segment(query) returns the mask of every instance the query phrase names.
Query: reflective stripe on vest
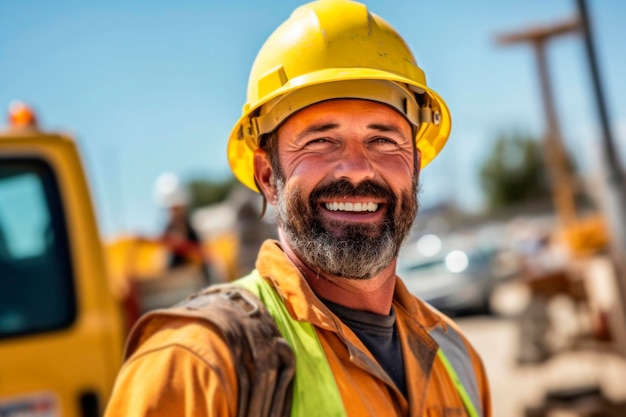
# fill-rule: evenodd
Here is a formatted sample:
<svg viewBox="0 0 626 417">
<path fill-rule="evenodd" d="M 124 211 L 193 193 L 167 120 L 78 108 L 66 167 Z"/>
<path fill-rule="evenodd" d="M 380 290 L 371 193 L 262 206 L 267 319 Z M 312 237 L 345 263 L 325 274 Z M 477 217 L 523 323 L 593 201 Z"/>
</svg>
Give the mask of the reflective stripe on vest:
<svg viewBox="0 0 626 417">
<path fill-rule="evenodd" d="M 234 282 L 255 294 L 261 300 L 275 320 L 280 331 L 294 352 L 296 366 L 291 416 L 304 417 L 314 415 L 337 417 L 347 416 L 333 374 L 315 330 L 310 323 L 297 321 L 292 318 L 282 300 L 271 285 L 254 270 L 251 274 Z M 438 356 L 461 397 L 470 417 L 482 417 L 482 410 L 475 407 L 480 405 L 477 384 L 470 357 L 459 334 L 449 326 L 446 333 L 438 327 L 429 333 L 440 346 Z"/>
<path fill-rule="evenodd" d="M 444 350 L 438 349 L 437 355 L 444 366 L 449 376 L 452 380 L 455 386 L 470 417 L 480 417 L 476 409 L 472 400 L 463 385 L 450 362 L 443 351 Z"/>
<path fill-rule="evenodd" d="M 309 417 L 315 415 L 337 417 L 345 417 L 346 414 L 334 376 L 313 326 L 309 323 L 295 321 L 289 313 L 285 305 L 272 286 L 263 279 L 256 270 L 249 275 L 234 282 L 234 284 L 244 287 L 259 297 L 275 320 L 280 331 L 291 347 L 294 352 L 296 367 L 293 388 L 293 399 L 291 417 Z"/>
<path fill-rule="evenodd" d="M 479 394 L 478 386 L 475 373 L 469 353 L 462 338 L 454 328 L 447 326 L 447 332 L 438 326 L 429 332 L 429 335 L 436 341 L 439 346 L 438 356 L 446 368 L 448 374 L 456 386 L 457 390 L 463 401 L 466 409 L 471 417 L 479 417 L 483 415 Z"/>
</svg>

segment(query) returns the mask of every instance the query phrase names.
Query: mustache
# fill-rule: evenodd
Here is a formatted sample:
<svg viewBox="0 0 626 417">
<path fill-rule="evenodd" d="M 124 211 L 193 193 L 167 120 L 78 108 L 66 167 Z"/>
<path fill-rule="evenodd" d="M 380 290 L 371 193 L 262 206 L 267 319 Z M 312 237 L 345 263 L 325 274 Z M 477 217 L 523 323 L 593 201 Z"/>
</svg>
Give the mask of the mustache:
<svg viewBox="0 0 626 417">
<path fill-rule="evenodd" d="M 360 197 L 373 197 L 378 199 L 382 199 L 389 204 L 395 204 L 395 196 L 391 189 L 385 184 L 370 180 L 365 180 L 356 185 L 347 180 L 338 180 L 331 183 L 318 186 L 311 193 L 309 199 L 312 205 L 321 198 L 329 199 L 333 198 Z"/>
</svg>

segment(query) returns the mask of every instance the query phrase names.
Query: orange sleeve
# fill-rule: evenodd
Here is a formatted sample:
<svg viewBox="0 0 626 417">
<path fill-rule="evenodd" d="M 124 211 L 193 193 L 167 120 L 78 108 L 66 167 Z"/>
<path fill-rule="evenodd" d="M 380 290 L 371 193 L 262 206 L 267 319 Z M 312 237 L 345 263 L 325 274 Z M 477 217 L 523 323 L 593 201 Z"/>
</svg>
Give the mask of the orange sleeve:
<svg viewBox="0 0 626 417">
<path fill-rule="evenodd" d="M 110 400 L 107 406 L 105 417 L 139 416 L 160 417 L 172 416 L 183 417 L 235 417 L 237 412 L 237 381 L 231 356 L 223 340 L 213 333 L 207 334 L 207 327 L 193 322 L 179 329 L 168 329 L 155 333 L 129 358 L 120 371 Z"/>
</svg>

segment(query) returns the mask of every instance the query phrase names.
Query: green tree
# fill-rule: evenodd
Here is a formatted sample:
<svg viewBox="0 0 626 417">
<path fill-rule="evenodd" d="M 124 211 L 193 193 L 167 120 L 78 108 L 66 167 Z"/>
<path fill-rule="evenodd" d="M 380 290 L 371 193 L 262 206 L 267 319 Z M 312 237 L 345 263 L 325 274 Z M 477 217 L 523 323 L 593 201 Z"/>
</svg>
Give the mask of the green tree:
<svg viewBox="0 0 626 417">
<path fill-rule="evenodd" d="M 206 179 L 194 179 L 188 182 L 187 186 L 190 194 L 190 209 L 193 210 L 205 206 L 218 203 L 226 199 L 233 187 L 237 184 L 237 180 L 233 177 L 222 181 L 214 181 Z"/>
<path fill-rule="evenodd" d="M 514 133 L 501 135 L 496 142 L 492 153 L 485 162 L 480 173 L 482 186 L 486 194 L 490 208 L 495 209 L 527 202 L 548 199 L 550 198 L 550 190 L 549 181 L 543 158 L 543 148 L 540 141 L 530 136 L 514 132 Z"/>
</svg>

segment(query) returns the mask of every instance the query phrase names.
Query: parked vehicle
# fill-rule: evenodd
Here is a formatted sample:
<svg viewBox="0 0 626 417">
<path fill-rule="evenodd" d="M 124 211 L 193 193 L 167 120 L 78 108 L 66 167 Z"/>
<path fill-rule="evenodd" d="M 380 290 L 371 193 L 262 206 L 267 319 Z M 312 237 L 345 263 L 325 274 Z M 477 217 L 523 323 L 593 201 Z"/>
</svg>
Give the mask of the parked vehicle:
<svg viewBox="0 0 626 417">
<path fill-rule="evenodd" d="M 34 112 L 25 104 L 17 103 L 10 110 L 7 130 L 0 130 L 0 417 L 79 417 L 95 417 L 102 414 L 122 362 L 123 345 L 127 332 L 141 314 L 153 309 L 173 305 L 207 285 L 205 276 L 200 269 L 193 266 L 167 270 L 167 248 L 162 242 L 140 236 L 124 236 L 109 242 L 103 242 L 99 233 L 88 181 L 77 144 L 71 136 L 40 129 Z M 235 252 L 230 241 L 219 240 L 217 244 L 203 241 L 203 248 L 209 253 Z"/>
<path fill-rule="evenodd" d="M 12 107 L 9 127 L 0 133 L 0 417 L 96 417 L 102 415 L 121 364 L 124 340 L 128 331 L 141 314 L 153 309 L 172 305 L 208 284 L 198 268 L 184 268 L 174 271 L 165 271 L 166 250 L 163 244 L 136 236 L 116 240 L 112 243 L 103 243 L 99 233 L 90 191 L 77 144 L 72 137 L 39 129 L 34 111 L 19 102 Z"/>
<path fill-rule="evenodd" d="M 478 244 L 472 239 L 467 237 L 441 237 L 428 233 L 415 242 L 407 244 L 402 248 L 399 256 L 397 273 L 403 280 L 409 291 L 448 315 L 455 316 L 471 314 L 491 314 L 491 298 L 494 288 L 500 279 L 504 278 L 499 265 L 500 253 L 497 247 Z"/>
<path fill-rule="evenodd" d="M 110 289 L 105 266 L 105 259 L 85 175 L 76 145 L 69 136 L 38 131 L 34 114 L 24 105 L 14 105 L 11 116 L 12 124 L 8 130 L 0 133 L 0 417 L 99 416 L 108 398 L 121 362 L 122 345 L 126 329 L 121 308 Z"/>
</svg>

